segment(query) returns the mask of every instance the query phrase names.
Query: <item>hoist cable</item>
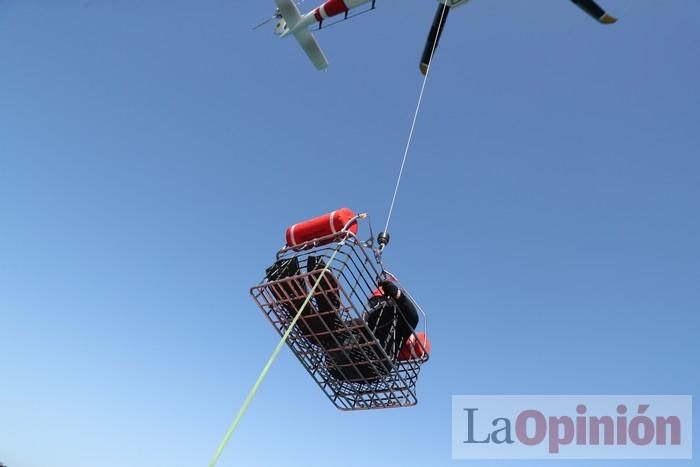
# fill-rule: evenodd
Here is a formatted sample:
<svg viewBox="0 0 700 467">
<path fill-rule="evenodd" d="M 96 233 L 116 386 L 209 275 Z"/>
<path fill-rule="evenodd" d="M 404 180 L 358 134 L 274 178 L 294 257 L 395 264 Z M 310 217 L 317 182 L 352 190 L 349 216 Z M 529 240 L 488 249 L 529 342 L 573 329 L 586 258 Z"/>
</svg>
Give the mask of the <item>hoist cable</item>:
<svg viewBox="0 0 700 467">
<path fill-rule="evenodd" d="M 421 87 L 408 138 L 406 143 L 400 168 L 392 198 L 385 225 L 384 232 L 388 232 L 388 229 L 393 212 L 399 188 L 407 158 L 412 141 L 418 115 L 420 110 L 427 81 L 432 67 L 433 57 L 439 40 L 440 34 L 436 34 L 436 36 L 432 46 L 429 63 Z M 438 32 L 441 28 L 448 8 L 446 5 L 443 7 L 438 26 Z"/>
</svg>

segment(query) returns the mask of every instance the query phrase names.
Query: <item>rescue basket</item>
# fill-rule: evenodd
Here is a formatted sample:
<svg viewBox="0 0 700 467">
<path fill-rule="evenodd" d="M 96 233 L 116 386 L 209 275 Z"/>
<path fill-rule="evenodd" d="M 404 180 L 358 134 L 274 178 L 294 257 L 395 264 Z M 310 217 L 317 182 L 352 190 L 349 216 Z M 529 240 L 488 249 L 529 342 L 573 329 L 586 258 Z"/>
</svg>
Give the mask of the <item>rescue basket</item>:
<svg viewBox="0 0 700 467">
<path fill-rule="evenodd" d="M 357 224 L 364 216 L 341 217 L 350 220 L 340 228 L 333 221 L 350 210 L 338 210 L 328 215 L 330 223 L 324 224 L 322 217 L 309 221 L 312 230 L 320 235 L 303 242 L 290 241 L 289 228 L 287 233 L 288 245 L 278 251 L 274 264 L 267 269 L 264 279 L 251 289 L 251 295 L 280 336 L 285 334 L 297 314 L 302 311 L 287 340 L 288 346 L 317 384 L 336 407 L 342 410 L 354 410 L 412 406 L 417 403 L 416 387 L 421 367 L 429 359 L 429 345 L 425 332 L 416 331 L 419 314 L 407 312 L 401 301 L 408 299 L 420 313 L 423 331 L 425 327 L 425 314 L 408 295 L 401 300 L 384 292 L 379 284 L 385 284 L 384 288 L 395 288 L 406 294 L 392 275 L 383 268 L 380 251 L 357 237 Z M 307 226 L 297 223 L 296 230 L 302 232 Z M 318 225 L 329 225 L 327 230 L 318 229 Z"/>
</svg>

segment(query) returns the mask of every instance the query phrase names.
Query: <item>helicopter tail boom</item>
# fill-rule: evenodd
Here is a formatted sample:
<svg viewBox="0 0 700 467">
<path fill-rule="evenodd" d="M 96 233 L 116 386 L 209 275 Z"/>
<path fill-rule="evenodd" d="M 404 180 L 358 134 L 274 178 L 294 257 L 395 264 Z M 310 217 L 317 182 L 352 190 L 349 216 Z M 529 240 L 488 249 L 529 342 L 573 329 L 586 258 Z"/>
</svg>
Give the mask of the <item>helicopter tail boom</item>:
<svg viewBox="0 0 700 467">
<path fill-rule="evenodd" d="M 281 17 L 276 26 L 275 31 L 280 37 L 284 37 L 290 34 L 294 36 L 317 69 L 322 70 L 327 68 L 328 64 L 327 60 L 316 40 L 308 29 L 309 23 L 315 21 L 313 13 L 302 16 L 293 0 L 275 0 L 279 13 Z"/>
</svg>

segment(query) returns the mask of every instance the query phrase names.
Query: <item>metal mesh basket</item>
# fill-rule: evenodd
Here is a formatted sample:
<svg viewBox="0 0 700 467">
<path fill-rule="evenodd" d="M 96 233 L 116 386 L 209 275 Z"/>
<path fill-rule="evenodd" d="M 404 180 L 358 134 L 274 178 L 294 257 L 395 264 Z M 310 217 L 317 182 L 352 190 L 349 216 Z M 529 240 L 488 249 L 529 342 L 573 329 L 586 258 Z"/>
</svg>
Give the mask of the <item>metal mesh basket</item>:
<svg viewBox="0 0 700 467">
<path fill-rule="evenodd" d="M 428 352 L 419 339 L 415 340 L 422 349 L 407 359 L 405 353 L 399 357 L 404 343 L 395 338 L 398 329 L 407 330 L 415 339 L 415 331 L 406 320 L 395 301 L 388 297 L 377 297 L 376 293 L 378 281 L 388 276 L 369 247 L 357 239 L 353 233 L 345 230 L 329 238 L 318 239 L 314 242 L 280 250 L 274 265 L 268 268 L 266 276 L 260 284 L 251 288 L 251 295 L 280 336 L 286 332 L 320 276 L 318 285 L 288 337 L 287 344 L 318 385 L 336 407 L 342 410 L 354 410 L 412 406 L 417 403 L 416 386 L 421 366 L 428 358 Z M 327 265 L 327 273 L 320 274 Z"/>
</svg>

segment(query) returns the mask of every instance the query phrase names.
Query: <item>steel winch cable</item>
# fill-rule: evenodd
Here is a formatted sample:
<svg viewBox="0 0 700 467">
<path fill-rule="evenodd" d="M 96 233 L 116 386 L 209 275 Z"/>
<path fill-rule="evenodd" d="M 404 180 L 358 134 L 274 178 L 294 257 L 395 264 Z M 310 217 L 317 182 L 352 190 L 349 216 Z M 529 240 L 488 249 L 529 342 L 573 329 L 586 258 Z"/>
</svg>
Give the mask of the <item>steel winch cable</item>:
<svg viewBox="0 0 700 467">
<path fill-rule="evenodd" d="M 411 144 L 413 140 L 413 136 L 417 119 L 421 106 L 425 89 L 432 65 L 434 53 L 440 38 L 440 34 L 436 34 L 431 50 L 429 62 L 422 84 L 413 117 L 400 168 L 387 217 L 386 223 L 383 232 L 387 233 L 391 219 L 404 169 Z M 444 7 L 442 11 L 438 25 L 438 30 L 441 29 L 448 8 Z"/>
</svg>

